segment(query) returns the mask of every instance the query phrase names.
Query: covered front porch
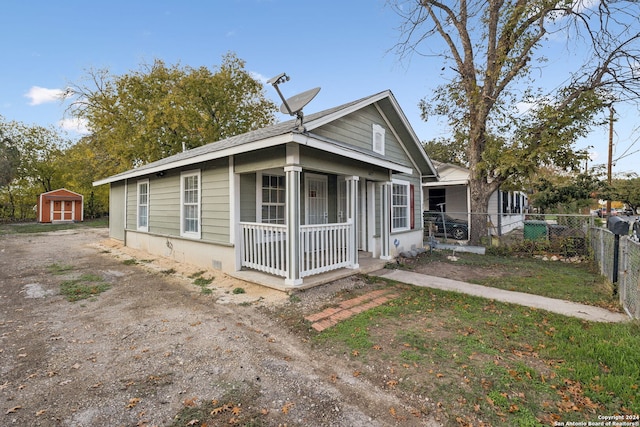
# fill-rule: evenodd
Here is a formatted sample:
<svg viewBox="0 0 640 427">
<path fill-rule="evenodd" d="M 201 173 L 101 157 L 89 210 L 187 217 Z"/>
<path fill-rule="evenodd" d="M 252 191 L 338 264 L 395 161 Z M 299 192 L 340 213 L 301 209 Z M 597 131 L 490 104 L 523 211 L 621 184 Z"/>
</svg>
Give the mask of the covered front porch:
<svg viewBox="0 0 640 427">
<path fill-rule="evenodd" d="M 361 254 L 368 253 L 367 260 L 379 259 L 375 266 L 380 269 L 389 258 L 389 224 L 390 182 L 369 182 L 357 176 L 348 176 L 305 170 L 298 166 L 287 166 L 280 171 L 271 169 L 255 173 L 255 181 L 252 174 L 240 180 L 256 198 L 255 221 L 239 221 L 237 246 L 238 264 L 242 267 L 235 275 L 244 279 L 282 289 L 313 286 L 320 280 L 317 276 L 336 278 L 360 272 Z M 256 183 L 254 192 L 251 182 Z M 326 273 L 341 271 L 331 275 Z"/>
</svg>

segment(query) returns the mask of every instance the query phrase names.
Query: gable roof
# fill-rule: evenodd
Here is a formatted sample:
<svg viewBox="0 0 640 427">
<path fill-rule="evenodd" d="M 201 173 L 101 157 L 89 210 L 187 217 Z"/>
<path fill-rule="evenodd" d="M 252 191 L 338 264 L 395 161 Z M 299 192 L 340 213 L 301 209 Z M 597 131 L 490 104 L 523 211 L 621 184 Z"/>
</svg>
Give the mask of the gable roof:
<svg viewBox="0 0 640 427">
<path fill-rule="evenodd" d="M 44 198 L 59 200 L 83 200 L 83 195 L 79 193 L 74 192 L 65 188 L 59 188 L 61 189 L 52 190 L 47 192 L 41 193 L 39 197 Z"/>
<path fill-rule="evenodd" d="M 440 162 L 433 160 L 433 163 L 438 171 L 438 180 L 434 182 L 423 183 L 423 186 L 428 187 L 434 187 L 450 185 L 468 185 L 469 182 L 470 170 L 467 168 L 453 164 Z"/>
<path fill-rule="evenodd" d="M 390 125 L 400 136 L 400 141 L 410 141 L 404 147 L 422 174 L 429 176 L 437 176 L 437 170 L 424 151 L 418 139 L 392 93 L 387 90 L 377 94 L 305 116 L 304 131 L 299 131 L 296 126 L 296 120 L 290 120 L 188 150 L 119 174 L 92 183 L 96 186 L 163 171 L 219 158 L 292 142 L 308 145 L 348 157 L 369 162 L 399 172 L 410 173 L 412 169 L 388 160 L 383 156 L 371 151 L 363 150 L 346 143 L 313 135 L 313 130 L 327 123 L 334 121 L 374 103 L 388 119 Z"/>
</svg>

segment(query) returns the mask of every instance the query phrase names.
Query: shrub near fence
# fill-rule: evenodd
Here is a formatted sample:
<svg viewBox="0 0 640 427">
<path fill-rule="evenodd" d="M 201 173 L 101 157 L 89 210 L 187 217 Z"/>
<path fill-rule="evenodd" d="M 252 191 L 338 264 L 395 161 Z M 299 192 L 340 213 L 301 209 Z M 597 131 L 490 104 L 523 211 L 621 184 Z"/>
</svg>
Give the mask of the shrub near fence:
<svg viewBox="0 0 640 427">
<path fill-rule="evenodd" d="M 555 214 L 551 215 L 535 214 L 526 214 L 523 224 L 523 243 L 543 252 L 547 252 L 567 257 L 582 256 L 588 255 L 588 239 L 589 231 L 593 223 L 593 217 L 586 215 L 567 215 Z"/>
</svg>

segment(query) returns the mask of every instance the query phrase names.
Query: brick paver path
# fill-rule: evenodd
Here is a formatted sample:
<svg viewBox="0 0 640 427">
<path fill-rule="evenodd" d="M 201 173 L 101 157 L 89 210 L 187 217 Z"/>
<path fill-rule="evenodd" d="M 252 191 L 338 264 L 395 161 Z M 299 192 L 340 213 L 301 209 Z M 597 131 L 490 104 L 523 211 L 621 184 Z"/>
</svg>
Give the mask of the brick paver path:
<svg viewBox="0 0 640 427">
<path fill-rule="evenodd" d="M 354 315 L 381 305 L 399 296 L 390 290 L 381 289 L 373 291 L 355 298 L 343 301 L 336 307 L 330 307 L 318 313 L 306 316 L 305 320 L 312 322 L 311 327 L 317 331 L 320 332 Z"/>
</svg>

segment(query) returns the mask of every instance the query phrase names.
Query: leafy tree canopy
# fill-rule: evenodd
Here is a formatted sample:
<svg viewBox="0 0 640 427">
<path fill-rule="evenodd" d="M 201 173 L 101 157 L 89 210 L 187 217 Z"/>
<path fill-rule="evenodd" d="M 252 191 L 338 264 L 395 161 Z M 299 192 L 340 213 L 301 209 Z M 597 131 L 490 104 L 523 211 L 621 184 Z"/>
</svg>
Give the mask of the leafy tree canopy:
<svg viewBox="0 0 640 427">
<path fill-rule="evenodd" d="M 3 124 L 0 120 L 0 188 L 5 186 L 11 182 L 17 173 L 20 157 L 18 149 L 12 140 L 7 136 L 5 136 L 5 132 L 3 129 Z"/>
<path fill-rule="evenodd" d="M 604 199 L 620 201 L 624 203 L 635 212 L 640 208 L 640 179 L 635 172 L 627 175 L 623 178 L 617 178 L 613 180 L 607 191 L 602 194 Z"/>
<path fill-rule="evenodd" d="M 61 158 L 65 150 L 70 144 L 68 139 L 53 128 L 47 128 L 40 126 L 32 126 L 13 121 L 7 124 L 5 128 L 5 135 L 12 141 L 19 154 L 19 158 L 14 179 L 22 180 L 27 183 L 37 185 L 41 192 L 51 191 L 61 185 L 61 175 L 60 170 L 56 164 Z"/>
<path fill-rule="evenodd" d="M 596 175 L 591 173 L 563 174 L 554 173 L 550 172 L 545 174 L 540 174 L 533 184 L 533 193 L 530 197 L 530 204 L 544 212 L 569 212 L 573 213 L 582 208 L 589 207 L 607 185 Z"/>
<path fill-rule="evenodd" d="M 637 18 L 640 13 L 640 3 L 632 1 L 602 0 L 596 3 L 571 0 L 489 0 L 484 2 L 425 0 L 389 0 L 403 20 L 402 38 L 396 47 L 400 56 L 407 56 L 415 52 L 443 58 L 443 76 L 449 80 L 438 88 L 433 96 L 420 102 L 423 119 L 435 114 L 446 116 L 455 132 L 466 136 L 466 152 L 470 170 L 470 207 L 473 212 L 487 212 L 490 195 L 506 181 L 527 180 L 542 167 L 554 166 L 564 169 L 574 168 L 581 163 L 585 153 L 576 153 L 572 148 L 574 142 L 589 131 L 599 112 L 614 100 L 637 100 L 640 95 L 640 81 L 637 77 L 637 64 L 640 57 L 640 24 Z M 567 63 L 573 69 L 567 73 L 565 83 L 550 91 L 535 86 L 535 76 L 544 71 L 544 47 L 557 43 L 562 38 L 572 42 L 572 48 L 582 53 L 580 60 Z M 478 243 L 487 233 L 486 222 L 481 215 L 474 215 L 471 226 L 471 242 Z M 521 105 L 531 105 L 529 109 L 521 109 Z"/>
<path fill-rule="evenodd" d="M 439 162 L 452 164 L 464 167 L 469 167 L 468 162 L 465 147 L 466 149 L 466 142 L 465 135 L 460 134 L 456 134 L 456 137 L 450 139 L 444 138 L 440 138 L 424 142 L 423 145 L 425 151 L 430 158 Z"/>
<path fill-rule="evenodd" d="M 222 65 L 212 70 L 206 67 L 193 68 L 176 65 L 168 66 L 161 60 L 156 60 L 150 65 L 145 65 L 139 70 L 119 76 L 113 75 L 107 70 L 89 70 L 85 83 L 73 85 L 68 91 L 73 100 L 67 112 L 85 121 L 92 133 L 91 142 L 95 150 L 108 153 L 109 173 L 116 173 L 218 140 L 260 128 L 275 122 L 276 105 L 265 97 L 263 85 L 244 69 L 245 63 L 230 52 L 223 59 Z"/>
</svg>

